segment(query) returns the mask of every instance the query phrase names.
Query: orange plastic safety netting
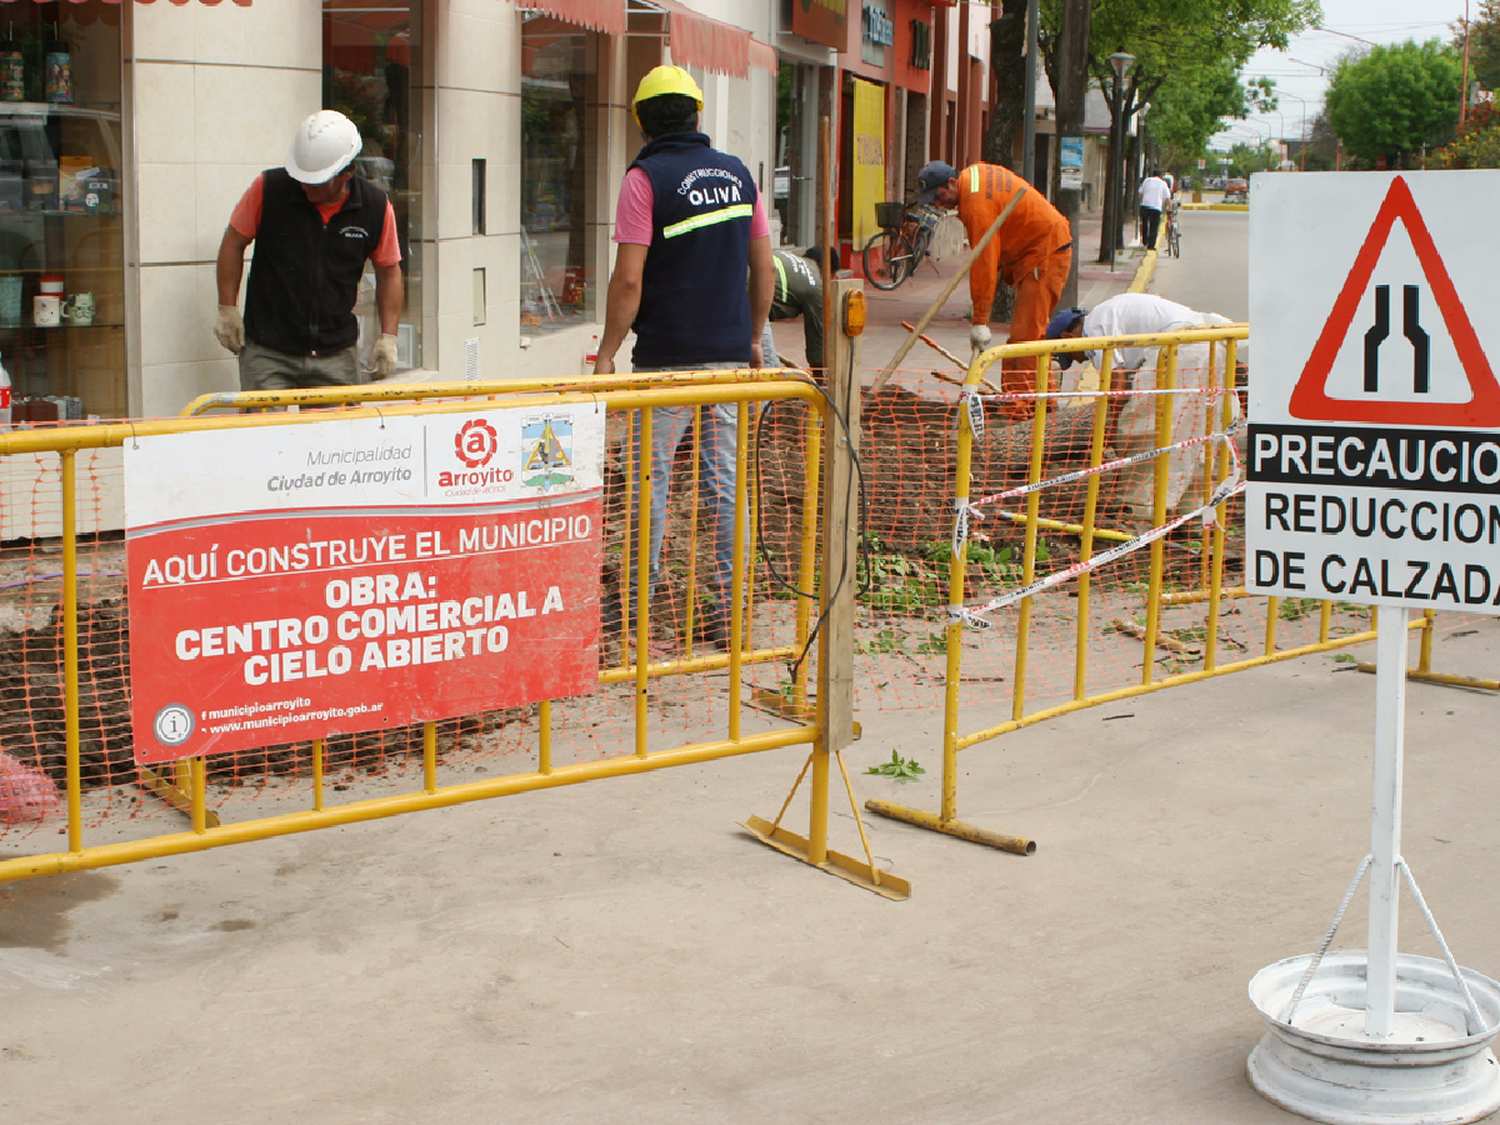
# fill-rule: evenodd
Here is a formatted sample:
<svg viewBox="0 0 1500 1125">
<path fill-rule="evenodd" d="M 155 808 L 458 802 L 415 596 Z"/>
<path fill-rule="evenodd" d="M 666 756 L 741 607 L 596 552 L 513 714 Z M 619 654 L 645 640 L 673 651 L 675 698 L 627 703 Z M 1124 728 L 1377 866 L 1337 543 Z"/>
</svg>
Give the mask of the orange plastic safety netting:
<svg viewBox="0 0 1500 1125">
<path fill-rule="evenodd" d="M 980 393 L 986 425 L 973 444 L 964 592 L 956 604 L 950 595 L 960 418 L 973 408 L 952 382 L 905 371 L 863 397 L 860 424 L 859 566 L 840 580 L 857 583 L 855 689 L 859 711 L 908 710 L 939 737 L 952 619 L 962 611 L 959 730 L 976 730 L 1059 702 L 1139 684 L 1147 671 L 1157 680 L 1369 630 L 1370 614 L 1360 607 L 1239 596 L 1244 567 L 1243 506 L 1233 491 L 1235 434 L 1224 394 L 1201 394 L 1185 413 L 1152 393 L 1114 394 L 1102 410 L 1096 384 L 1072 382 L 1048 402 L 1039 444 L 1032 423 L 1003 421 L 997 395 Z M 66 784 L 60 482 L 55 453 L 5 458 L 0 578 L 0 788 L 10 776 L 10 804 L 0 795 L 0 834 L 7 842 L 60 831 L 59 806 L 36 786 L 41 775 Z M 745 662 L 740 700 L 749 723 L 774 724 L 805 716 L 816 643 L 820 444 L 830 438 L 804 402 L 762 403 L 747 419 Z M 135 764 L 129 709 L 129 630 L 120 449 L 77 454 L 79 761 L 82 826 L 122 837 L 180 827 L 180 818 Z M 703 462 L 690 425 L 675 453 L 657 581 L 648 585 L 645 660 L 656 667 L 642 739 L 648 749 L 724 737 L 734 689 L 714 622 L 715 531 L 702 502 Z M 633 525 L 640 519 L 633 486 L 631 412 L 610 416 L 601 561 L 600 686 L 596 692 L 552 707 L 551 752 L 557 763 L 628 752 L 636 737 Z M 441 720 L 438 725 L 439 783 L 536 769 L 539 709 L 534 705 Z M 313 784 L 312 747 L 296 742 L 208 758 L 209 804 L 238 819 L 303 800 Z M 421 771 L 424 731 L 418 726 L 333 736 L 324 745 L 323 774 L 339 801 L 400 787 Z M 1157 415 L 1164 412 L 1180 421 L 1170 437 L 1164 519 L 1157 521 Z M 1003 600 L 1024 587 L 1033 591 L 1025 601 Z M 1109 560 L 1083 573 L 1088 556 Z"/>
</svg>

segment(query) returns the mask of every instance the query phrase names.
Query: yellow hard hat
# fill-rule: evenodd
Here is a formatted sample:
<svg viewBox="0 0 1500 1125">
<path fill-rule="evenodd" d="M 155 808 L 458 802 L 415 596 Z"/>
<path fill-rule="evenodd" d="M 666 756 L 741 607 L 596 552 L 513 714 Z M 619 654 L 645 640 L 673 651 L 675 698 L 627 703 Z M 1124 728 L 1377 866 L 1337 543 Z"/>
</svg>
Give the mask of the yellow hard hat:
<svg viewBox="0 0 1500 1125">
<path fill-rule="evenodd" d="M 693 98 L 699 111 L 703 109 L 703 94 L 696 82 L 686 70 L 678 66 L 662 65 L 654 68 L 644 76 L 638 86 L 632 105 L 632 114 L 640 125 L 637 107 L 641 101 L 668 94 L 678 94 Z"/>
</svg>

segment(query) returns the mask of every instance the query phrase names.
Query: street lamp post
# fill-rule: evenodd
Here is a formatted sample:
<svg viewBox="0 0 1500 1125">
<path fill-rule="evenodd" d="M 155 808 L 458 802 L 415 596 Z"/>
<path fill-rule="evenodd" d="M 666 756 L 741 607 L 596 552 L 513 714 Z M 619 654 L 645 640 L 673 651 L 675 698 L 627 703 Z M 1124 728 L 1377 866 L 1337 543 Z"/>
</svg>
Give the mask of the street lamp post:
<svg viewBox="0 0 1500 1125">
<path fill-rule="evenodd" d="M 1298 100 L 1302 107 L 1301 129 L 1300 134 L 1299 171 L 1305 171 L 1305 156 L 1309 141 L 1307 130 L 1307 104 L 1305 99 L 1288 91 L 1278 91 L 1278 96 L 1288 96 Z"/>
<path fill-rule="evenodd" d="M 1258 123 L 1248 120 L 1238 122 L 1237 127 L 1246 129 L 1252 132 L 1257 151 L 1255 155 L 1256 171 L 1264 170 L 1262 166 L 1264 159 L 1264 154 L 1269 145 L 1272 130 L 1269 125 L 1265 126 L 1265 133 L 1261 132 Z"/>
<path fill-rule="evenodd" d="M 1122 49 L 1107 57 L 1114 75 L 1113 126 L 1117 142 L 1115 168 L 1116 182 L 1113 202 L 1114 206 L 1113 220 L 1109 234 L 1110 248 L 1110 267 L 1112 273 L 1123 227 L 1122 213 L 1125 146 L 1123 109 L 1124 105 L 1124 78 L 1136 58 Z"/>
<path fill-rule="evenodd" d="M 1147 153 L 1147 137 L 1145 129 L 1146 116 L 1151 107 L 1151 103 L 1145 102 L 1136 111 L 1137 152 L 1136 159 L 1131 162 L 1131 175 L 1125 187 L 1125 199 L 1129 199 L 1133 193 L 1131 189 L 1137 187 L 1144 177 L 1149 165 Z M 1139 208 L 1132 208 L 1136 213 L 1136 218 L 1139 234 Z"/>
</svg>

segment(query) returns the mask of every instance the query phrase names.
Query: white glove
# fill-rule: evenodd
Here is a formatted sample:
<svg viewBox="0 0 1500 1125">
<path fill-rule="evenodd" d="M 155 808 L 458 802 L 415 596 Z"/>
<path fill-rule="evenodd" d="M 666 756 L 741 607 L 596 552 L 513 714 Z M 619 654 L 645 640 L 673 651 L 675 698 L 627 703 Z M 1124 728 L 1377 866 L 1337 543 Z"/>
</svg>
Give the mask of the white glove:
<svg viewBox="0 0 1500 1125">
<path fill-rule="evenodd" d="M 243 351 L 245 340 L 243 320 L 236 305 L 218 305 L 214 334 L 218 342 L 227 350 L 236 355 Z"/>
<path fill-rule="evenodd" d="M 981 353 L 989 348 L 991 339 L 991 330 L 987 324 L 976 324 L 971 327 L 970 334 L 971 349 L 975 359 Z"/>
<path fill-rule="evenodd" d="M 377 379 L 384 379 L 395 372 L 397 363 L 397 336 L 389 334 L 381 334 L 374 346 L 372 353 L 372 358 L 374 365 L 374 374 Z"/>
</svg>

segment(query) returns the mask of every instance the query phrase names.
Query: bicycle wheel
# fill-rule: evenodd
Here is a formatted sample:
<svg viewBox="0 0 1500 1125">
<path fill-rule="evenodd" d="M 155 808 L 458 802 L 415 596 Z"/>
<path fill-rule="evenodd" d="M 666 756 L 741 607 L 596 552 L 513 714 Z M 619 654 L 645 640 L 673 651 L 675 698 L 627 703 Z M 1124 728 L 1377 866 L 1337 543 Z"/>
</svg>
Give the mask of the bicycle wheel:
<svg viewBox="0 0 1500 1125">
<path fill-rule="evenodd" d="M 897 288 L 909 274 L 913 259 L 910 245 L 901 233 L 891 230 L 883 230 L 869 241 L 863 251 L 863 264 L 865 276 L 877 289 L 890 290 Z"/>
<path fill-rule="evenodd" d="M 912 255 L 909 273 L 914 274 L 919 266 L 929 255 L 931 246 L 932 234 L 930 230 L 921 229 L 915 237 L 912 244 Z"/>
<path fill-rule="evenodd" d="M 1169 229 L 1169 236 L 1168 243 L 1170 255 L 1175 258 L 1180 258 L 1181 242 L 1180 231 L 1177 223 L 1174 220 Z"/>
</svg>

